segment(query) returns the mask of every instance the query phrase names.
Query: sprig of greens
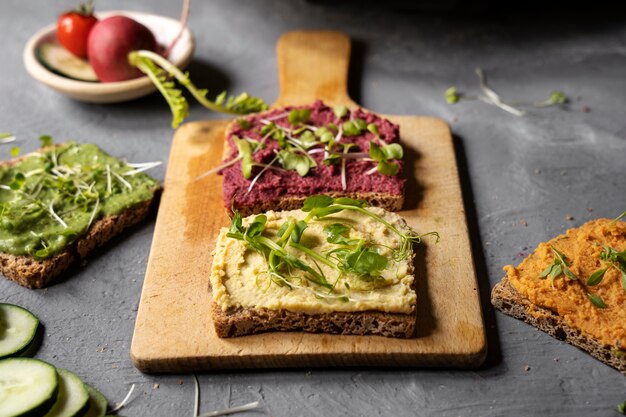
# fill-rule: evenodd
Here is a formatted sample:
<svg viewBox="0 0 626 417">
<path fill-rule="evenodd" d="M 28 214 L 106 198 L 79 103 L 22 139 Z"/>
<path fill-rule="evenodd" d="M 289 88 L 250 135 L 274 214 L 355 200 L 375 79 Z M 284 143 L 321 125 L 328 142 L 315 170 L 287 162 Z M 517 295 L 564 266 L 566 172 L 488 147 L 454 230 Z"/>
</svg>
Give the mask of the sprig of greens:
<svg viewBox="0 0 626 417">
<path fill-rule="evenodd" d="M 587 292 L 586 294 L 589 299 L 593 305 L 599 308 L 603 309 L 607 307 L 607 306 L 601 297 L 595 294 L 594 294 Z"/>
<path fill-rule="evenodd" d="M 552 106 L 556 106 L 565 104 L 569 102 L 569 98 L 562 92 L 556 90 L 552 91 L 549 98 L 542 101 L 531 103 L 506 103 L 497 92 L 487 85 L 486 76 L 485 72 L 479 67 L 475 71 L 479 79 L 479 86 L 483 94 L 478 96 L 468 96 L 461 92 L 455 87 L 450 87 L 444 92 L 447 104 L 455 104 L 464 100 L 479 100 L 497 107 L 507 112 L 519 117 L 524 116 L 525 111 L 519 108 L 520 106 L 542 108 Z"/>
<path fill-rule="evenodd" d="M 320 270 L 316 270 L 307 263 L 294 256 L 285 249 L 286 238 L 282 239 L 285 235 L 285 230 L 277 243 L 262 234 L 266 226 L 267 218 L 264 214 L 256 216 L 248 227 L 243 226 L 242 218 L 239 213 L 235 211 L 230 228 L 227 234 L 228 237 L 244 241 L 251 247 L 263 255 L 267 262 L 270 275 L 282 277 L 284 281 L 288 282 L 285 272 L 292 268 L 305 272 L 305 278 L 318 285 L 332 290 L 333 286 L 329 283 L 326 278 Z"/>
<path fill-rule="evenodd" d="M 243 93 L 237 96 L 227 96 L 226 91 L 219 94 L 213 102 L 207 98 L 208 90 L 197 88 L 190 79 L 188 73 L 184 73 L 173 64 L 160 55 L 151 51 L 142 50 L 129 53 L 129 62 L 149 77 L 167 101 L 173 116 L 172 127 L 177 127 L 185 118 L 188 114 L 188 104 L 180 89 L 176 88 L 175 83 L 168 78 L 172 76 L 193 95 L 196 100 L 205 107 L 213 111 L 238 115 L 262 111 L 269 108 L 262 99 Z"/>
<path fill-rule="evenodd" d="M 549 275 L 551 278 L 552 286 L 554 286 L 554 282 L 557 277 L 563 274 L 570 280 L 578 280 L 578 277 L 572 273 L 569 267 L 572 263 L 567 261 L 567 257 L 561 252 L 552 246 L 550 246 L 552 252 L 554 256 L 554 259 L 551 265 L 548 266 L 538 277 L 542 279 L 546 279 Z"/>
<path fill-rule="evenodd" d="M 273 240 L 263 234 L 267 223 L 267 216 L 257 215 L 247 227 L 243 225 L 243 220 L 238 212 L 234 211 L 230 227 L 227 233 L 228 237 L 244 241 L 247 246 L 255 250 L 263 256 L 267 263 L 269 276 L 277 279 L 279 284 L 284 284 L 297 288 L 301 288 L 291 280 L 295 270 L 303 271 L 305 279 L 331 292 L 335 290 L 334 286 L 340 277 L 345 274 L 352 274 L 366 282 L 378 282 L 382 272 L 388 266 L 389 260 L 378 252 L 372 244 L 362 239 L 349 239 L 350 228 L 346 224 L 334 223 L 324 227 L 328 242 L 338 246 L 325 254 L 317 252 L 302 243 L 302 236 L 308 227 L 308 223 L 315 218 L 319 219 L 344 210 L 355 210 L 370 216 L 398 235 L 400 239 L 400 249 L 393 253 L 393 260 L 398 261 L 407 258 L 414 243 L 420 243 L 422 236 L 431 235 L 440 236 L 434 232 L 422 235 L 412 232 L 404 232 L 399 230 L 384 219 L 367 209 L 365 202 L 346 198 L 336 198 L 320 195 L 306 198 L 302 210 L 310 213 L 303 221 L 290 217 L 281 225 L 276 234 L 277 239 Z M 325 265 L 338 273 L 337 279 L 331 284 L 319 264 Z M 306 255 L 314 263 L 315 267 L 286 250 L 288 246 Z M 348 297 L 338 295 L 329 297 L 348 301 Z M 315 293 L 324 298 L 328 298 L 329 294 Z"/>
<path fill-rule="evenodd" d="M 311 114 L 311 109 L 303 108 L 305 109 L 295 109 L 290 111 L 288 115 L 288 122 L 293 125 L 298 125 L 306 123 L 309 121 Z"/>
<path fill-rule="evenodd" d="M 436 232 L 431 232 L 420 235 L 413 231 L 403 232 L 383 218 L 366 208 L 367 204 L 364 200 L 357 200 L 345 197 L 333 198 L 326 195 L 317 195 L 306 198 L 303 205 L 302 211 L 309 213 L 305 219 L 305 223 L 314 218 L 319 219 L 345 210 L 350 211 L 355 211 L 367 215 L 380 223 L 397 235 L 400 239 L 400 249 L 394 252 L 394 259 L 397 260 L 405 259 L 410 254 L 413 244 L 420 243 L 423 237 L 430 235 L 435 236 L 439 241 L 439 234 Z"/>
<path fill-rule="evenodd" d="M 626 250 L 620 252 L 615 249 L 603 244 L 603 248 L 600 254 L 600 258 L 603 262 L 603 267 L 595 271 L 589 278 L 586 283 L 589 286 L 595 286 L 601 283 L 607 271 L 611 268 L 615 268 L 620 274 L 622 287 L 626 292 Z"/>
</svg>

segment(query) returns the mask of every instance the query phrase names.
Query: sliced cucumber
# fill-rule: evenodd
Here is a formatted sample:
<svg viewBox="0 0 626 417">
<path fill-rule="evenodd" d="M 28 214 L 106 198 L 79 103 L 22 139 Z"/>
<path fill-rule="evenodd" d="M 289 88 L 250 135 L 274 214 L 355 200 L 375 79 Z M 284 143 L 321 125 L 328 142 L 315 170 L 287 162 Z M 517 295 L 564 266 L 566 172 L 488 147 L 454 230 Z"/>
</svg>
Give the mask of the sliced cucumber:
<svg viewBox="0 0 626 417">
<path fill-rule="evenodd" d="M 0 416 L 7 417 L 36 417 L 44 415 L 54 404 L 59 390 L 59 379 L 55 367 L 45 362 L 36 359 L 26 358 L 11 358 L 0 360 Z"/>
<path fill-rule="evenodd" d="M 5 357 L 18 355 L 31 343 L 35 336 L 39 323 L 38 318 L 24 308 L 10 304 L 0 304 L 0 359 Z"/>
<path fill-rule="evenodd" d="M 99 81 L 91 65 L 86 61 L 75 56 L 58 43 L 47 42 L 42 44 L 37 48 L 39 61 L 50 70 L 60 75 L 82 81 L 98 82 Z"/>
<path fill-rule="evenodd" d="M 79 377 L 70 371 L 63 369 L 57 369 L 59 376 L 59 391 L 57 400 L 45 417 L 83 417 L 89 406 L 89 394 L 85 385 Z"/>
<path fill-rule="evenodd" d="M 103 394 L 102 394 L 94 388 L 86 384 L 85 384 L 89 393 L 89 408 L 87 412 L 84 417 L 105 417 L 108 406 L 108 402 Z"/>
</svg>

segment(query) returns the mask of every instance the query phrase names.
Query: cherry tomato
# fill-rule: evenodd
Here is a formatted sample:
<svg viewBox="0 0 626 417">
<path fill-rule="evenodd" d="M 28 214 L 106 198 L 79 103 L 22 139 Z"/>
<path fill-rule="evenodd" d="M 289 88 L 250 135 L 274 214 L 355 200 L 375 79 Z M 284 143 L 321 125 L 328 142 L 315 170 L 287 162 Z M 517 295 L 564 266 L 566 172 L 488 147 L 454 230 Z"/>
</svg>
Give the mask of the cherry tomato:
<svg viewBox="0 0 626 417">
<path fill-rule="evenodd" d="M 78 10 L 70 11 L 63 14 L 59 17 L 57 24 L 57 38 L 61 45 L 73 54 L 80 58 L 87 59 L 87 42 L 89 33 L 92 28 L 99 20 L 92 14 L 94 8 L 86 6 L 81 6 Z"/>
</svg>

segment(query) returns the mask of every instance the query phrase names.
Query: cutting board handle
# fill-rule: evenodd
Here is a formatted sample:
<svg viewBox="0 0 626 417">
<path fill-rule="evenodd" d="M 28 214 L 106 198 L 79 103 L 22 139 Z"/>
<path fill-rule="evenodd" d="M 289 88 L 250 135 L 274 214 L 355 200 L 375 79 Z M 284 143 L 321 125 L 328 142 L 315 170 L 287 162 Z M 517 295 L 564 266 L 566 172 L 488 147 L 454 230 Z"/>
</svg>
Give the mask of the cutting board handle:
<svg viewBox="0 0 626 417">
<path fill-rule="evenodd" d="M 351 45 L 349 37 L 344 33 L 332 31 L 292 31 L 281 36 L 277 43 L 277 55 L 280 90 L 280 95 L 273 106 L 277 107 L 308 104 L 319 98 L 330 105 L 344 104 L 350 107 L 357 105 L 350 98 L 347 91 L 348 70 Z"/>
</svg>

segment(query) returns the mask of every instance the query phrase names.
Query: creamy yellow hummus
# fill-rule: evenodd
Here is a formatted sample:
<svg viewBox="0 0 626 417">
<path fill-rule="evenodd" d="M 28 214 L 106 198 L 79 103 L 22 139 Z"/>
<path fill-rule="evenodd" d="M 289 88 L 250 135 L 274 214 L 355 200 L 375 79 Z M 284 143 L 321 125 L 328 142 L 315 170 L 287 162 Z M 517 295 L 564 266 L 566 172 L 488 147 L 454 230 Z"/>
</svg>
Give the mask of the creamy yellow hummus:
<svg viewBox="0 0 626 417">
<path fill-rule="evenodd" d="M 399 248 L 400 242 L 398 236 L 370 217 L 356 212 L 341 212 L 319 220 L 312 220 L 302 236 L 301 243 L 319 253 L 324 253 L 338 247 L 326 241 L 325 226 L 335 223 L 340 223 L 350 226 L 350 239 L 365 239 L 376 244 L 379 253 L 388 258 L 388 264 L 374 285 L 353 274 L 342 274 L 328 266 L 318 263 L 330 283 L 335 285 L 332 291 L 312 283 L 295 272 L 289 279 L 293 283 L 291 287 L 268 275 L 265 258 L 253 249 L 249 249 L 243 241 L 226 237 L 227 229 L 222 227 L 216 243 L 210 279 L 214 301 L 224 310 L 235 307 L 256 308 L 311 313 L 324 313 L 338 311 L 348 312 L 372 310 L 397 313 L 412 313 L 415 309 L 416 295 L 413 289 L 412 257 L 398 261 L 392 259 L 392 251 Z M 266 213 L 267 219 L 264 235 L 275 241 L 278 229 L 290 216 L 298 220 L 304 219 L 307 214 L 299 210 L 278 212 L 270 211 Z M 368 208 L 401 230 L 409 230 L 404 221 L 396 214 L 375 208 Z M 289 252 L 312 265 L 316 265 L 308 256 L 288 246 Z M 244 225 L 248 225 L 255 216 L 244 218 Z"/>
<path fill-rule="evenodd" d="M 578 228 L 568 230 L 565 234 L 539 245 L 535 252 L 522 261 L 516 268 L 510 265 L 504 267 L 511 285 L 520 293 L 535 305 L 557 313 L 573 328 L 579 329 L 606 344 L 622 350 L 626 350 L 626 292 L 622 286 L 620 272 L 611 266 L 607 271 L 601 283 L 595 286 L 587 286 L 586 282 L 594 272 L 607 265 L 600 258 L 603 244 L 619 251 L 626 249 L 626 222 L 613 222 L 608 219 L 600 219 L 583 224 Z M 555 260 L 550 245 L 565 255 L 571 264 L 570 269 L 579 279 L 570 281 L 563 274 L 556 278 L 553 287 L 550 278 L 540 279 L 541 272 Z M 590 301 L 587 292 L 599 296 L 606 303 L 606 308 L 599 308 Z M 531 314 L 540 317 L 544 314 L 539 310 L 532 310 Z"/>
</svg>

